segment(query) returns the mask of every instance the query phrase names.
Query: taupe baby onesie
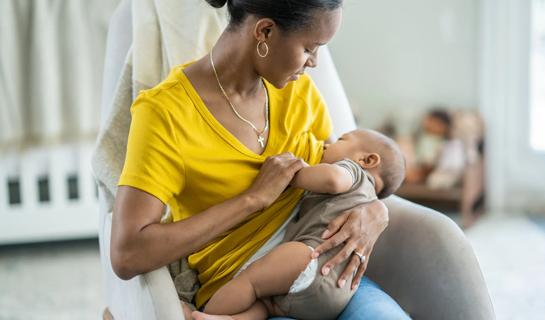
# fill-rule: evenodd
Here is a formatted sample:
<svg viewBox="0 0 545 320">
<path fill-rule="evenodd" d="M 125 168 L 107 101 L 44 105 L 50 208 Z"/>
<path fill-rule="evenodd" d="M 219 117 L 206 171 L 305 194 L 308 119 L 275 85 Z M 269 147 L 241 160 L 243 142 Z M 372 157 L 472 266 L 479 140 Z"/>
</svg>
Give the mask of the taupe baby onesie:
<svg viewBox="0 0 545 320">
<path fill-rule="evenodd" d="M 344 168 L 353 176 L 353 186 L 345 193 L 333 195 L 308 192 L 301 200 L 301 206 L 298 216 L 288 225 L 283 242 L 294 241 L 302 242 L 315 249 L 322 241 L 321 236 L 331 221 L 340 214 L 359 205 L 370 202 L 376 199 L 374 178 L 350 158 L 334 163 Z M 322 265 L 338 253 L 342 246 L 341 245 L 321 255 L 318 259 L 318 267 L 314 279 L 310 285 L 301 291 L 287 294 L 287 295 L 274 297 L 275 303 L 291 317 L 298 319 L 336 319 L 348 303 L 355 291 L 351 291 L 351 277 L 347 280 L 347 284 L 342 288 L 338 288 L 336 284 L 339 276 L 346 267 L 348 260 L 332 269 L 327 276 L 323 276 L 320 272 Z"/>
</svg>

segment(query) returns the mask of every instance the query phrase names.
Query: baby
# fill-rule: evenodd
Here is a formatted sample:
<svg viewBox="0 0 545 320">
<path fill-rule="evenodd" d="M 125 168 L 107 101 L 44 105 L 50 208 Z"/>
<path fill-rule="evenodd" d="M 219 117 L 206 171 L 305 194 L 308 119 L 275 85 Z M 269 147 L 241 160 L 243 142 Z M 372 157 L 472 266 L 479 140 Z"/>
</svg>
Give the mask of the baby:
<svg viewBox="0 0 545 320">
<path fill-rule="evenodd" d="M 327 275 L 322 275 L 319 271 L 322 265 L 338 253 L 342 246 L 334 248 L 322 254 L 315 260 L 311 256 L 314 249 L 323 242 L 321 236 L 331 220 L 341 213 L 362 204 L 386 197 L 395 192 L 405 177 L 405 162 L 400 150 L 392 140 L 383 135 L 371 130 L 356 130 L 345 134 L 334 144 L 324 146 L 324 153 L 320 164 L 305 167 L 298 172 L 290 185 L 308 190 L 300 202 L 300 210 L 297 217 L 289 223 L 282 244 L 251 264 L 215 293 L 205 306 L 204 313 L 196 311 L 192 315 L 196 319 L 266 319 L 270 316 L 281 316 L 299 319 L 335 319 L 343 310 L 355 292 L 348 284 L 337 288 L 337 280 L 349 261 L 336 265 Z M 363 261 L 365 257 L 360 253 L 354 253 Z M 350 284 L 352 279 L 348 278 L 345 283 Z"/>
</svg>

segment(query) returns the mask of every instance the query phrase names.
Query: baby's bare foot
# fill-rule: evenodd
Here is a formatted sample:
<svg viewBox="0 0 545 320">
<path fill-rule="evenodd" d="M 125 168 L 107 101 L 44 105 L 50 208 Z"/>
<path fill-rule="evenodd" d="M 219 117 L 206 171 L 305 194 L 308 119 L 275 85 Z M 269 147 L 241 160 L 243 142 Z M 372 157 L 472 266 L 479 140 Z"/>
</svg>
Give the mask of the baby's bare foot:
<svg viewBox="0 0 545 320">
<path fill-rule="evenodd" d="M 188 306 L 182 301 L 180 301 L 182 306 L 184 317 L 185 320 L 191 320 L 192 318 L 191 312 L 192 312 L 191 308 Z"/>
<path fill-rule="evenodd" d="M 195 310 L 192 314 L 193 319 L 198 320 L 233 320 L 234 318 L 230 316 L 224 315 L 210 315 L 202 312 L 196 311 Z"/>
</svg>

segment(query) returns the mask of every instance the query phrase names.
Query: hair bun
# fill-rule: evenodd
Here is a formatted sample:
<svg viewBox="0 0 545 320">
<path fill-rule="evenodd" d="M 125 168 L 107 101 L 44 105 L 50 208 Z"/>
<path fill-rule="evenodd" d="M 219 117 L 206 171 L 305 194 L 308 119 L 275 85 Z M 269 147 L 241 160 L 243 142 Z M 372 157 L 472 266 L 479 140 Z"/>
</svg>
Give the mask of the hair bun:
<svg viewBox="0 0 545 320">
<path fill-rule="evenodd" d="M 227 0 L 206 0 L 210 5 L 216 8 L 222 8 L 227 2 Z"/>
</svg>

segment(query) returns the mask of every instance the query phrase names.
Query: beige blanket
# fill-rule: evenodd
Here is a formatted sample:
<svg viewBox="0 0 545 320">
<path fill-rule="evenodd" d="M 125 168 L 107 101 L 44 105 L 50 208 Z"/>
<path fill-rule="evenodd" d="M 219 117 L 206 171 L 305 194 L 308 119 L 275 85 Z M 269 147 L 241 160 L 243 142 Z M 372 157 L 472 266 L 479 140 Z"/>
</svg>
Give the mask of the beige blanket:
<svg viewBox="0 0 545 320">
<path fill-rule="evenodd" d="M 139 91 L 153 87 L 166 77 L 170 69 L 174 66 L 190 60 L 199 58 L 208 52 L 227 24 L 226 11 L 213 9 L 203 0 L 132 0 L 132 23 L 133 29 L 132 44 L 117 82 L 113 98 L 103 99 L 105 113 L 92 160 L 95 178 L 105 197 L 107 211 L 112 211 L 118 182 L 124 163 L 128 135 L 131 119 L 129 109 Z M 170 267 L 180 297 L 191 300 L 195 290 L 196 281 L 194 273 L 188 271 L 185 259 Z"/>
</svg>

